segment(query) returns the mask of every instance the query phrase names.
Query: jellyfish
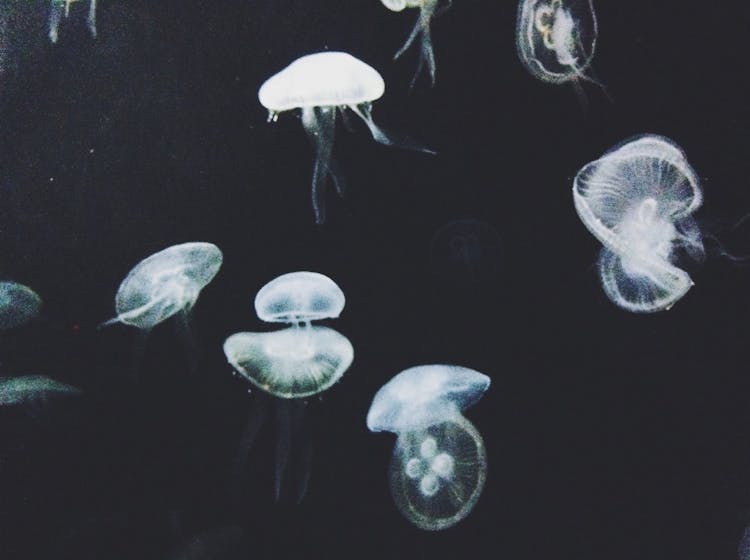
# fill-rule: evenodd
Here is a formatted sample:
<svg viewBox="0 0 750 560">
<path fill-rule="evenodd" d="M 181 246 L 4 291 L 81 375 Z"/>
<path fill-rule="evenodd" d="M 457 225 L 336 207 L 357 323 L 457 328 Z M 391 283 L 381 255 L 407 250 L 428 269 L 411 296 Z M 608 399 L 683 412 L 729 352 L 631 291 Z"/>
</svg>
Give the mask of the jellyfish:
<svg viewBox="0 0 750 560">
<path fill-rule="evenodd" d="M 79 395 L 83 392 L 77 388 L 48 377 L 40 375 L 30 375 L 17 377 L 0 377 L 0 406 L 24 406 L 32 410 L 39 408 L 50 398 L 57 397 L 67 397 Z"/>
<path fill-rule="evenodd" d="M 435 82 L 436 63 L 432 44 L 430 27 L 433 19 L 447 10 L 452 5 L 452 0 L 445 0 L 444 5 L 440 6 L 441 0 L 380 0 L 388 9 L 398 12 L 402 11 L 406 8 L 418 8 L 420 12 L 416 23 L 411 33 L 402 47 L 394 56 L 394 60 L 399 58 L 419 37 L 420 43 L 420 51 L 417 69 L 410 85 L 411 90 L 422 70 L 426 68 L 429 75 L 431 85 L 434 86 Z"/>
<path fill-rule="evenodd" d="M 499 234 L 493 226 L 481 220 L 469 218 L 452 221 L 440 227 L 434 235 L 430 245 L 430 254 L 433 267 L 441 280 L 451 283 L 477 285 L 488 281 L 494 284 L 499 274 L 503 249 Z"/>
<path fill-rule="evenodd" d="M 618 145 L 596 161 L 586 164 L 574 178 L 573 197 L 576 211 L 586 227 L 603 244 L 598 263 L 599 274 L 605 293 L 618 306 L 632 312 L 649 313 L 671 308 L 693 285 L 690 275 L 674 263 L 684 258 L 700 261 L 705 256 L 701 234 L 692 215 L 702 204 L 702 193 L 697 176 L 689 164 L 683 151 L 672 141 L 665 137 L 648 134 Z"/>
<path fill-rule="evenodd" d="M 241 332 L 229 336 L 224 343 L 224 352 L 232 368 L 252 384 L 275 400 L 279 435 L 276 448 L 275 499 L 279 501 L 283 479 L 290 453 L 292 434 L 300 432 L 304 426 L 303 415 L 306 399 L 327 390 L 339 380 L 352 364 L 354 354 L 352 346 L 347 338 L 331 328 L 311 325 L 312 321 L 339 317 L 345 305 L 345 296 L 333 280 L 323 274 L 303 271 L 284 274 L 267 283 L 255 296 L 255 309 L 258 317 L 265 322 L 288 324 L 288 328 L 266 333 Z M 260 427 L 266 418 L 267 401 L 261 396 L 251 414 L 236 467 L 239 475 Z M 305 444 L 298 500 L 305 496 L 309 475 L 309 459 L 311 452 L 308 439 Z"/>
<path fill-rule="evenodd" d="M 53 44 L 58 42 L 58 30 L 62 17 L 68 18 L 70 11 L 70 5 L 80 0 L 51 0 L 51 5 L 49 21 L 49 31 L 48 35 L 50 40 Z M 87 20 L 87 25 L 92 37 L 96 38 L 97 34 L 96 27 L 96 4 L 97 0 L 89 0 L 89 6 Z"/>
<path fill-rule="evenodd" d="M 190 331 L 189 314 L 203 288 L 208 285 L 217 273 L 223 262 L 223 255 L 219 248 L 211 243 L 201 242 L 190 242 L 172 246 L 152 255 L 138 263 L 128 274 L 120 285 L 115 298 L 117 316 L 105 322 L 102 326 L 120 323 L 136 327 L 146 335 L 156 325 L 171 317 L 175 316 L 189 354 L 195 354 L 195 345 Z M 194 363 L 194 355 L 190 362 Z"/>
<path fill-rule="evenodd" d="M 520 0 L 517 19 L 517 49 L 522 62 L 532 75 L 545 82 L 556 84 L 570 82 L 577 86 L 579 79 L 599 84 L 586 74 L 594 55 L 598 31 L 597 19 L 593 6 L 593 0 Z"/>
<path fill-rule="evenodd" d="M 344 185 L 332 156 L 337 111 L 343 115 L 347 108 L 361 118 L 369 129 L 375 141 L 382 144 L 434 153 L 406 138 L 397 138 L 374 123 L 372 116 L 372 103 L 383 95 L 385 87 L 382 77 L 374 68 L 344 52 L 322 52 L 301 57 L 267 80 L 261 87 L 258 94 L 260 103 L 269 111 L 269 121 L 276 121 L 279 113 L 300 108 L 302 124 L 315 149 L 315 161 L 312 183 L 312 202 L 316 223 L 321 224 L 325 222 L 325 192 L 326 178 L 330 176 L 339 195 L 343 197 Z"/>
<path fill-rule="evenodd" d="M 395 376 L 376 393 L 367 416 L 367 426 L 372 432 L 389 431 L 398 435 L 390 467 L 390 489 L 397 507 L 405 517 L 419 528 L 427 530 L 440 530 L 452 526 L 467 516 L 475 505 L 482 491 L 486 476 L 486 452 L 482 438 L 473 424 L 462 415 L 462 411 L 476 403 L 491 384 L 489 377 L 469 368 L 451 365 L 425 365 L 409 368 Z"/>
<path fill-rule="evenodd" d="M 14 282 L 6 281 L 0 283 L 0 330 L 7 330 L 21 326 L 27 323 L 39 315 L 42 304 L 42 300 L 31 288 Z"/>
</svg>

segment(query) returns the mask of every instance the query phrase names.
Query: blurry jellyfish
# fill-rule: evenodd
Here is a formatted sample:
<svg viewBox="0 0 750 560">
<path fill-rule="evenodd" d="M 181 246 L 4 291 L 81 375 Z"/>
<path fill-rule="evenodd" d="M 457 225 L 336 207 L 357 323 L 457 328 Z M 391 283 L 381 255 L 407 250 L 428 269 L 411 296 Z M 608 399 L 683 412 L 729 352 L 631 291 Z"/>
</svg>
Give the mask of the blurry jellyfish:
<svg viewBox="0 0 750 560">
<path fill-rule="evenodd" d="M 17 405 L 36 406 L 44 403 L 49 398 L 81 395 L 81 391 L 74 387 L 45 376 L 37 375 L 16 377 L 0 377 L 0 406 L 13 406 Z"/>
<path fill-rule="evenodd" d="M 250 543 L 241 527 L 230 526 L 211 529 L 189 537 L 179 544 L 168 556 L 168 560 L 246 560 L 249 555 Z"/>
<path fill-rule="evenodd" d="M 502 255 L 502 244 L 498 232 L 492 225 L 477 219 L 469 218 L 452 221 L 440 227 L 434 235 L 430 247 L 430 255 L 434 269 L 441 279 L 453 283 L 470 284 L 474 285 L 489 281 L 494 282 L 499 274 Z"/>
<path fill-rule="evenodd" d="M 367 426 L 372 432 L 389 431 L 398 435 L 390 467 L 390 488 L 396 504 L 403 515 L 421 529 L 436 530 L 448 528 L 466 517 L 474 507 L 483 489 L 486 475 L 486 452 L 482 438 L 473 424 L 462 415 L 462 411 L 479 401 L 491 383 L 489 377 L 469 368 L 448 365 L 424 365 L 410 368 L 398 374 L 379 390 L 374 398 L 367 416 Z"/>
<path fill-rule="evenodd" d="M 275 121 L 281 112 L 300 108 L 303 126 L 313 144 L 316 154 L 312 183 L 312 202 L 317 224 L 325 223 L 325 192 L 326 178 L 330 176 L 339 195 L 343 195 L 344 185 L 332 156 L 337 111 L 343 115 L 346 109 L 351 110 L 365 122 L 376 142 L 430 153 L 429 150 L 403 138 L 398 139 L 375 124 L 371 115 L 372 103 L 383 95 L 385 87 L 382 77 L 374 68 L 344 52 L 322 52 L 301 57 L 267 80 L 261 87 L 258 94 L 260 103 L 269 110 L 269 121 Z"/>
<path fill-rule="evenodd" d="M 543 81 L 556 84 L 566 82 L 576 83 L 581 80 L 598 83 L 586 74 L 594 55 L 598 31 L 597 21 L 592 0 L 520 0 L 517 19 L 517 47 L 520 58 L 531 74 Z"/>
<path fill-rule="evenodd" d="M 117 317 L 105 322 L 102 326 L 121 323 L 139 328 L 146 334 L 156 325 L 173 316 L 178 319 L 177 326 L 181 331 L 189 352 L 195 351 L 189 324 L 189 314 L 203 288 L 214 278 L 223 262 L 223 254 L 216 245 L 204 242 L 190 242 L 172 246 L 152 255 L 138 263 L 128 274 L 120 285 L 115 298 Z"/>
<path fill-rule="evenodd" d="M 68 18 L 70 11 L 70 5 L 80 0 L 51 0 L 51 4 L 49 20 L 49 31 L 48 35 L 50 40 L 53 44 L 58 42 L 58 30 L 62 17 Z M 89 0 L 89 4 L 87 20 L 87 25 L 92 37 L 96 38 L 97 34 L 96 27 L 96 4 L 97 0 Z"/>
<path fill-rule="evenodd" d="M 750 527 L 746 527 L 744 531 L 739 544 L 737 552 L 739 560 L 750 560 Z"/>
<path fill-rule="evenodd" d="M 275 497 L 279 500 L 283 478 L 290 452 L 293 432 L 299 433 L 304 426 L 302 414 L 306 398 L 323 392 L 337 382 L 352 364 L 354 354 L 352 346 L 347 338 L 331 328 L 310 325 L 312 321 L 338 317 L 345 306 L 345 296 L 339 287 L 327 276 L 312 272 L 293 272 L 278 277 L 267 284 L 259 291 L 255 299 L 257 317 L 266 322 L 291 324 L 289 328 L 267 333 L 240 332 L 225 339 L 224 350 L 227 359 L 234 369 L 259 389 L 277 398 L 278 441 L 276 451 Z M 243 441 L 238 468 L 242 467 L 266 414 L 262 397 L 252 411 Z M 309 475 L 309 465 L 304 463 L 298 499 L 304 496 Z M 311 451 L 308 446 L 303 462 L 308 464 Z"/>
<path fill-rule="evenodd" d="M 413 43 L 419 36 L 420 44 L 420 51 L 417 69 L 409 88 L 413 87 L 419 75 L 425 67 L 429 75 L 431 86 L 435 84 L 436 65 L 431 37 L 431 27 L 432 19 L 445 12 L 450 6 L 453 0 L 444 0 L 444 5 L 439 7 L 441 0 L 380 0 L 388 9 L 399 12 L 407 8 L 419 8 L 420 14 L 411 33 L 402 47 L 395 55 L 393 59 L 398 59 Z"/>
<path fill-rule="evenodd" d="M 574 178 L 573 195 L 576 211 L 586 227 L 603 245 L 598 264 L 601 281 L 607 296 L 617 305 L 629 311 L 647 313 L 671 308 L 693 285 L 690 275 L 673 263 L 685 257 L 700 261 L 704 254 L 701 234 L 692 216 L 702 203 L 702 194 L 698 179 L 681 149 L 669 139 L 654 135 L 645 135 L 616 146 L 599 159 L 584 166 Z"/>
<path fill-rule="evenodd" d="M 32 290 L 26 286 L 13 282 L 6 281 L 0 283 L 0 330 L 8 330 L 26 324 L 37 316 L 41 310 L 42 302 L 41 298 Z"/>
</svg>

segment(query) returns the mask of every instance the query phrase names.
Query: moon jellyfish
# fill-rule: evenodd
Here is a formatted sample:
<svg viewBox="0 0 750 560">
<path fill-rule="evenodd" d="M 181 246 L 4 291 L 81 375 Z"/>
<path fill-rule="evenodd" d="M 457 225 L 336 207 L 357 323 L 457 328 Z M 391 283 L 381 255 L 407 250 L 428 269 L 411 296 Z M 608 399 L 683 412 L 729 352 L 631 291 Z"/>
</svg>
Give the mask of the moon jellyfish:
<svg viewBox="0 0 750 560">
<path fill-rule="evenodd" d="M 417 70 L 410 84 L 411 89 L 422 70 L 426 68 L 429 75 L 431 86 L 435 83 L 436 64 L 431 37 L 431 24 L 433 19 L 445 12 L 450 6 L 453 0 L 444 0 L 444 6 L 439 6 L 442 0 L 381 0 L 384 6 L 393 11 L 399 12 L 407 8 L 419 8 L 419 16 L 411 33 L 402 47 L 394 56 L 394 60 L 398 58 L 411 47 L 415 40 L 419 39 L 420 45 L 420 51 Z"/>
<path fill-rule="evenodd" d="M 629 311 L 647 313 L 671 308 L 693 285 L 690 275 L 674 264 L 686 257 L 695 260 L 702 260 L 704 253 L 701 234 L 692 215 L 702 204 L 702 194 L 698 179 L 681 149 L 669 139 L 654 135 L 644 135 L 615 147 L 599 159 L 584 166 L 574 178 L 573 195 L 576 211 L 586 227 L 603 244 L 598 263 L 600 278 L 607 296 L 617 305 Z"/>
<path fill-rule="evenodd" d="M 517 19 L 517 49 L 521 60 L 530 73 L 541 80 L 550 83 L 576 82 L 580 80 L 595 81 L 585 74 L 590 65 L 594 55 L 598 31 L 597 21 L 592 0 L 520 0 Z"/>
<path fill-rule="evenodd" d="M 139 328 L 146 334 L 156 325 L 173 316 L 178 319 L 178 325 L 188 350 L 191 354 L 195 351 L 189 324 L 189 313 L 196 302 L 202 289 L 211 282 L 223 263 L 223 254 L 216 245 L 204 242 L 190 242 L 172 246 L 152 255 L 138 263 L 128 274 L 120 285 L 115 298 L 117 316 L 101 326 L 121 323 Z"/>
<path fill-rule="evenodd" d="M 81 395 L 81 391 L 74 387 L 45 376 L 37 375 L 16 377 L 0 377 L 0 406 L 11 406 L 20 405 L 33 406 L 44 402 L 49 398 Z"/>
<path fill-rule="evenodd" d="M 369 129 L 376 142 L 420 151 L 431 152 L 407 139 L 398 139 L 375 124 L 372 117 L 372 103 L 383 95 L 385 87 L 382 77 L 374 68 L 344 52 L 322 52 L 301 57 L 267 80 L 261 87 L 258 94 L 260 103 L 269 111 L 269 121 L 276 121 L 279 113 L 300 108 L 302 124 L 315 150 L 315 161 L 312 183 L 312 201 L 316 223 L 321 224 L 325 222 L 325 181 L 330 176 L 339 195 L 343 196 L 344 185 L 332 156 L 337 111 L 343 115 L 347 108 L 361 118 Z"/>
<path fill-rule="evenodd" d="M 52 43 L 57 43 L 58 39 L 58 29 L 63 16 L 68 19 L 70 12 L 70 5 L 80 0 L 51 0 L 51 4 L 49 22 L 49 30 L 48 34 L 49 38 Z M 96 38 L 97 34 L 96 27 L 96 4 L 97 0 L 89 0 L 88 14 L 87 19 L 87 25 L 92 37 Z"/>
<path fill-rule="evenodd" d="M 279 438 L 276 451 L 276 469 L 275 496 L 279 500 L 282 480 L 290 453 L 292 434 L 303 429 L 304 399 L 325 391 L 338 381 L 352 364 L 354 354 L 352 346 L 347 338 L 331 328 L 311 325 L 312 321 L 339 317 L 345 305 L 345 296 L 339 287 L 327 276 L 312 272 L 293 272 L 281 276 L 266 284 L 255 297 L 255 309 L 259 319 L 268 322 L 289 324 L 289 328 L 267 333 L 240 332 L 226 338 L 224 352 L 233 369 L 255 386 L 275 398 Z M 266 404 L 262 397 L 252 412 L 243 441 L 238 468 L 241 469 L 266 414 Z M 304 464 L 299 493 L 300 501 L 306 491 L 309 466 Z M 304 454 L 303 462 L 309 463 L 310 448 Z"/>
<path fill-rule="evenodd" d="M 28 287 L 14 282 L 5 281 L 0 283 L 0 330 L 8 330 L 26 324 L 37 316 L 41 310 L 42 302 L 41 298 L 32 290 Z"/>
<path fill-rule="evenodd" d="M 482 438 L 473 424 L 462 415 L 462 411 L 476 403 L 491 384 L 489 377 L 471 369 L 448 365 L 424 365 L 410 368 L 398 374 L 379 390 L 374 398 L 367 416 L 367 426 L 372 432 L 389 431 L 398 435 L 390 467 L 390 488 L 397 506 L 403 515 L 421 529 L 436 530 L 448 528 L 466 517 L 474 507 L 483 489 L 486 475 L 486 452 Z"/>
<path fill-rule="evenodd" d="M 487 282 L 495 284 L 499 275 L 503 249 L 499 234 L 493 226 L 481 220 L 469 218 L 452 221 L 440 227 L 434 235 L 430 245 L 430 254 L 432 265 L 439 279 L 450 284 L 469 285 L 474 286 Z"/>
</svg>

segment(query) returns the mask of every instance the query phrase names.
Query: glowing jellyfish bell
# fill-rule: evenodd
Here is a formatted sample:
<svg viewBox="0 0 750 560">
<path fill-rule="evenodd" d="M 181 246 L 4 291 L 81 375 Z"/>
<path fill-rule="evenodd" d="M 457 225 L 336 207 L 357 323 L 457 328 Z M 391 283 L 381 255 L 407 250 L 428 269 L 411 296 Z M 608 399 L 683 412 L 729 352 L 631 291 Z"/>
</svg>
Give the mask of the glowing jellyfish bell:
<svg viewBox="0 0 750 560">
<path fill-rule="evenodd" d="M 33 290 L 26 286 L 13 282 L 5 281 L 0 283 L 0 330 L 8 330 L 22 325 L 27 323 L 39 315 L 42 305 L 42 300 Z"/>
<path fill-rule="evenodd" d="M 168 318 L 179 313 L 187 314 L 193 307 L 201 291 L 216 275 L 223 261 L 223 255 L 219 248 L 211 243 L 201 242 L 191 242 L 170 247 L 152 255 L 138 263 L 127 275 L 120 285 L 115 298 L 117 317 L 105 322 L 103 326 L 119 322 L 139 328 L 147 331 Z"/>
<path fill-rule="evenodd" d="M 595 81 L 586 74 L 594 55 L 598 31 L 598 26 L 592 0 L 520 0 L 518 11 L 516 35 L 518 53 L 524 65 L 534 76 L 543 81 L 551 83 L 576 82 L 580 80 Z"/>
<path fill-rule="evenodd" d="M 406 8 L 419 8 L 419 16 L 411 33 L 399 51 L 394 55 L 394 59 L 398 59 L 418 38 L 420 46 L 420 51 L 417 69 L 410 86 L 411 88 L 422 71 L 425 67 L 430 77 L 431 86 L 435 83 L 436 64 L 431 36 L 431 21 L 450 7 L 452 0 L 443 0 L 444 5 L 440 6 L 442 0 L 381 0 L 382 4 L 387 8 L 398 13 Z"/>
<path fill-rule="evenodd" d="M 337 174 L 332 157 L 336 113 L 349 109 L 359 116 L 368 127 L 375 141 L 384 144 L 430 152 L 424 148 L 406 140 L 397 140 L 374 123 L 371 113 L 372 103 L 383 95 L 385 87 L 382 77 L 375 69 L 358 59 L 344 52 L 320 52 L 299 58 L 284 69 L 267 80 L 261 87 L 258 94 L 260 103 L 269 111 L 269 120 L 275 121 L 281 112 L 299 109 L 303 126 L 315 148 L 316 156 L 312 184 L 312 202 L 317 224 L 325 222 L 325 200 L 324 191 L 326 179 L 330 175 L 339 194 L 343 195 L 343 182 Z"/>
<path fill-rule="evenodd" d="M 486 474 L 486 452 L 482 438 L 472 423 L 463 416 L 462 411 L 479 401 L 491 382 L 488 376 L 468 368 L 449 365 L 424 365 L 410 368 L 398 374 L 379 390 L 374 398 L 367 416 L 367 426 L 372 432 L 389 431 L 398 435 L 390 467 L 390 486 L 393 497 L 401 513 L 418 527 L 428 530 L 439 530 L 452 526 L 467 516 L 476 504 L 484 486 Z"/>
<path fill-rule="evenodd" d="M 289 328 L 267 333 L 240 332 L 229 336 L 224 343 L 224 352 L 233 369 L 262 391 L 277 398 L 277 413 L 279 437 L 277 441 L 275 495 L 278 501 L 281 491 L 281 484 L 291 446 L 291 434 L 304 428 L 302 408 L 305 399 L 325 391 L 338 381 L 351 365 L 354 355 L 353 347 L 347 338 L 331 328 L 311 325 L 312 321 L 339 317 L 345 305 L 345 296 L 336 283 L 325 275 L 313 272 L 294 272 L 280 276 L 266 284 L 255 297 L 255 308 L 259 318 L 266 322 L 290 324 Z M 243 462 L 253 444 L 259 428 L 264 420 L 265 411 L 262 398 L 250 418 L 241 454 Z M 303 465 L 299 500 L 304 496 L 309 475 L 309 465 Z"/>
<path fill-rule="evenodd" d="M 629 311 L 645 313 L 669 309 L 694 285 L 689 274 L 674 264 L 685 256 L 697 261 L 703 258 L 704 250 L 700 232 L 692 215 L 702 204 L 702 193 L 697 176 L 680 148 L 671 140 L 657 135 L 644 135 L 615 147 L 599 159 L 584 166 L 574 178 L 573 195 L 576 211 L 586 227 L 603 244 L 598 265 L 603 288 L 610 299 L 619 306 Z"/>
<path fill-rule="evenodd" d="M 52 43 L 57 43 L 58 39 L 58 33 L 59 26 L 63 17 L 69 18 L 71 4 L 78 2 L 80 0 L 51 0 L 51 4 L 49 22 L 49 30 L 48 34 L 49 38 Z M 97 34 L 96 25 L 96 6 L 97 0 L 89 0 L 87 20 L 87 25 L 92 37 L 96 38 Z"/>
</svg>

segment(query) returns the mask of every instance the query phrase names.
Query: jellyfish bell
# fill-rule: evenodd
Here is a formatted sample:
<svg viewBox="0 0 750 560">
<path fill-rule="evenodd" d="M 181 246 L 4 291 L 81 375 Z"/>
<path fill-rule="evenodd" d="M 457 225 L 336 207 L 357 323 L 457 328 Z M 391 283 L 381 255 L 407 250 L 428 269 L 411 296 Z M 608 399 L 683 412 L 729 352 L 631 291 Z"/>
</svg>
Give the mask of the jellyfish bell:
<svg viewBox="0 0 750 560">
<path fill-rule="evenodd" d="M 701 234 L 692 215 L 702 204 L 702 191 L 696 174 L 689 164 L 683 151 L 672 140 L 656 135 L 644 135 L 615 147 L 600 158 L 584 166 L 575 177 L 573 189 L 574 206 L 585 227 L 603 244 L 598 264 L 601 281 L 606 294 L 615 304 L 629 311 L 647 313 L 668 309 L 688 292 L 693 283 L 688 274 L 674 263 L 683 260 L 702 260 L 704 252 Z"/>
<path fill-rule="evenodd" d="M 383 144 L 429 152 L 429 150 L 407 139 L 398 139 L 375 124 L 372 117 L 372 103 L 383 95 L 385 87 L 382 77 L 374 68 L 347 53 L 331 51 L 311 54 L 301 57 L 263 83 L 258 92 L 259 101 L 269 112 L 269 120 L 275 121 L 281 112 L 299 109 L 303 126 L 315 150 L 315 161 L 312 183 L 312 202 L 317 224 L 325 223 L 325 192 L 326 179 L 330 176 L 339 195 L 343 195 L 343 181 L 338 175 L 332 153 L 335 131 L 336 114 L 349 109 L 361 118 L 367 126 L 375 141 Z"/>
<path fill-rule="evenodd" d="M 17 377 L 0 377 L 0 406 L 10 406 L 28 404 L 35 401 L 43 401 L 49 398 L 57 397 L 76 396 L 82 394 L 81 390 L 46 376 L 38 375 L 29 375 Z"/>
<path fill-rule="evenodd" d="M 372 431 L 392 431 L 398 436 L 389 471 L 391 493 L 401 513 L 420 529 L 437 530 L 448 528 L 466 517 L 474 507 L 483 489 L 486 476 L 486 451 L 481 436 L 473 424 L 462 415 L 462 411 L 476 403 L 490 385 L 490 379 L 477 371 L 459 366 L 443 365 L 430 365 L 410 368 L 397 375 L 376 393 L 367 416 L 367 426 Z"/>
<path fill-rule="evenodd" d="M 59 36 L 59 26 L 63 18 L 69 18 L 71 5 L 76 3 L 80 0 L 51 0 L 48 37 L 53 44 L 57 43 Z M 89 0 L 87 20 L 87 26 L 92 37 L 96 38 L 97 34 L 96 23 L 96 6 L 97 0 Z"/>
<path fill-rule="evenodd" d="M 592 0 L 520 0 L 518 9 L 516 35 L 517 49 L 521 61 L 531 74 L 542 81 L 555 84 L 570 82 L 575 84 L 581 80 L 598 83 L 587 74 L 594 56 L 598 32 L 598 24 Z"/>
<path fill-rule="evenodd" d="M 21 326 L 27 323 L 39 315 L 42 305 L 42 301 L 38 294 L 28 287 L 19 283 L 6 281 L 0 282 L 0 330 L 7 330 Z"/>
<path fill-rule="evenodd" d="M 284 274 L 267 283 L 258 293 L 255 299 L 255 309 L 258 316 L 261 320 L 268 322 L 299 323 L 329 318 L 338 318 L 345 305 L 345 296 L 337 284 L 330 278 L 320 273 L 303 271 Z"/>
</svg>

